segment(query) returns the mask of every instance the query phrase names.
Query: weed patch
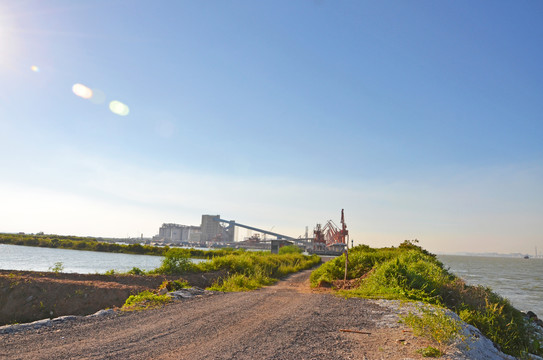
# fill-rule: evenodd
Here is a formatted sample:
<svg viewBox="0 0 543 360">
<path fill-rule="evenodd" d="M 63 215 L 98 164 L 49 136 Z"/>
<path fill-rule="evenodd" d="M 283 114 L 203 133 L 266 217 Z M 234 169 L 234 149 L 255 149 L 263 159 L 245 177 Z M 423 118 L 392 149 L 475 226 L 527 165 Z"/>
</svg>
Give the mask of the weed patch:
<svg viewBox="0 0 543 360">
<path fill-rule="evenodd" d="M 215 258 L 209 261 L 198 264 L 197 267 L 200 271 L 209 271 L 226 270 L 228 274 L 227 278 L 220 279 L 209 289 L 219 291 L 245 291 L 255 289 L 275 283 L 278 279 L 295 272 L 310 268 L 319 263 L 321 259 L 317 256 L 308 256 L 296 253 L 278 254 L 274 254 L 262 252 L 253 252 L 237 255 L 229 255 Z"/>
<path fill-rule="evenodd" d="M 144 291 L 136 295 L 131 295 L 125 302 L 121 309 L 123 311 L 134 311 L 145 310 L 159 307 L 171 301 L 171 298 L 167 295 L 159 295 L 152 293 L 149 291 Z"/>
<path fill-rule="evenodd" d="M 428 346 L 428 347 L 421 349 L 417 351 L 419 353 L 424 357 L 438 358 L 442 356 L 443 354 L 440 350 L 431 346 Z"/>
<path fill-rule="evenodd" d="M 461 336 L 461 325 L 451 317 L 447 315 L 443 309 L 420 307 L 421 314 L 419 315 L 410 312 L 407 316 L 400 317 L 402 321 L 413 329 L 413 333 L 418 336 L 422 336 L 433 339 L 435 341 L 441 346 L 446 346 Z"/>
<path fill-rule="evenodd" d="M 186 281 L 178 280 L 171 281 L 165 280 L 159 287 L 158 289 L 160 290 L 164 288 L 166 288 L 168 292 L 173 291 L 192 287 Z"/>
</svg>

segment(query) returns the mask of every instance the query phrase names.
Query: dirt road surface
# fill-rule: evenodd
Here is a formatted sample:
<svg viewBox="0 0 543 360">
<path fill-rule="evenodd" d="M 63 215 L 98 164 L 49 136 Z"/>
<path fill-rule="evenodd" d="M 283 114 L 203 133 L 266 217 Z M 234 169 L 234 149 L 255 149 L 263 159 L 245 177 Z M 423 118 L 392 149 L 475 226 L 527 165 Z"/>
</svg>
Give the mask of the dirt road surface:
<svg viewBox="0 0 543 360">
<path fill-rule="evenodd" d="M 85 318 L 40 329 L 0 335 L 0 359 L 255 359 L 416 359 L 423 358 L 415 351 L 429 344 L 424 339 L 416 338 L 397 322 L 388 310 L 369 300 L 359 299 L 342 299 L 325 292 L 310 291 L 308 280 L 310 271 L 303 271 L 275 285 L 252 292 L 219 294 L 175 302 L 162 308 L 143 312 L 119 313 L 103 318 Z M 339 331 L 343 329 L 363 331 L 371 333 L 365 334 Z"/>
</svg>

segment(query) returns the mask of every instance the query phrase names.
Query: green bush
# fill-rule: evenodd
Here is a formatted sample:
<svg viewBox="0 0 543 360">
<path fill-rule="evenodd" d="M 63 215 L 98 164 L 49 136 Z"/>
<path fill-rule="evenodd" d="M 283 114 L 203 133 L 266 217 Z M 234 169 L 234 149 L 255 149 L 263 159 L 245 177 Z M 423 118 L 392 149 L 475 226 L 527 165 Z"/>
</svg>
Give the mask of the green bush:
<svg viewBox="0 0 543 360">
<path fill-rule="evenodd" d="M 61 273 L 64 269 L 63 263 L 61 262 L 56 262 L 53 267 L 50 267 L 49 270 L 55 273 Z"/>
<path fill-rule="evenodd" d="M 224 291 L 243 291 L 250 290 L 271 284 L 278 279 L 287 275 L 301 270 L 310 268 L 320 262 L 320 258 L 317 255 L 309 256 L 296 253 L 282 254 L 282 255 L 263 252 L 248 252 L 237 255 L 228 255 L 214 258 L 206 262 L 202 262 L 195 267 L 201 271 L 211 271 L 226 270 L 229 275 L 225 278 L 221 279 L 212 286 L 212 289 Z"/>
<path fill-rule="evenodd" d="M 160 267 L 154 270 L 150 271 L 150 273 L 159 274 L 176 275 L 185 273 L 193 270 L 194 266 L 189 257 L 190 253 L 183 249 L 171 248 L 164 254 L 164 258 Z"/>
<path fill-rule="evenodd" d="M 142 270 L 137 267 L 133 267 L 132 269 L 127 272 L 128 274 L 133 275 L 145 275 L 145 271 Z"/>
<path fill-rule="evenodd" d="M 234 274 L 228 277 L 224 281 L 219 280 L 210 287 L 209 290 L 220 291 L 232 292 L 247 291 L 257 289 L 263 286 L 271 285 L 277 281 L 276 279 L 272 279 L 261 272 L 256 273 L 251 275 L 241 274 Z"/>
<path fill-rule="evenodd" d="M 187 282 L 181 279 L 179 280 L 169 281 L 167 280 L 163 281 L 163 283 L 159 286 L 158 290 L 165 288 L 169 291 L 174 291 L 191 287 Z"/>
<path fill-rule="evenodd" d="M 154 308 L 159 307 L 171 301 L 171 298 L 167 295 L 160 295 L 154 294 L 147 290 L 135 295 L 131 295 L 125 302 L 122 308 L 123 311 L 133 311 L 150 309 Z"/>
<path fill-rule="evenodd" d="M 428 347 L 421 349 L 417 351 L 419 353 L 424 357 L 438 358 L 442 356 L 443 354 L 444 353 L 440 350 L 431 346 L 428 346 Z"/>
<path fill-rule="evenodd" d="M 413 330 L 414 334 L 418 336 L 425 336 L 434 340 L 440 345 L 442 346 L 450 344 L 460 336 L 461 326 L 458 321 L 447 315 L 443 309 L 437 308 L 430 308 L 422 307 L 420 310 L 422 314 L 418 315 L 411 313 L 401 318 L 403 322 L 410 326 Z"/>
<path fill-rule="evenodd" d="M 304 251 L 302 249 L 295 245 L 289 245 L 279 248 L 278 254 L 287 254 L 296 253 L 300 254 Z"/>
</svg>

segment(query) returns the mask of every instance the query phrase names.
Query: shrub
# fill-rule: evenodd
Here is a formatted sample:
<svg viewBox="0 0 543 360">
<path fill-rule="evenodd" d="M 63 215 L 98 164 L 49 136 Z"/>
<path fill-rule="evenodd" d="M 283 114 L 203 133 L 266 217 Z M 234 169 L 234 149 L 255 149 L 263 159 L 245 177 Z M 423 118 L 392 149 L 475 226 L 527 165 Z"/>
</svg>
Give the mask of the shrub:
<svg viewBox="0 0 543 360">
<path fill-rule="evenodd" d="M 296 254 L 300 254 L 304 251 L 302 249 L 295 245 L 288 245 L 280 248 L 278 253 L 281 254 L 292 254 L 292 253 Z"/>
<path fill-rule="evenodd" d="M 188 283 L 188 282 L 180 280 L 171 281 L 165 280 L 158 288 L 159 290 L 165 288 L 169 291 L 174 291 L 186 288 L 190 288 L 191 287 Z"/>
<path fill-rule="evenodd" d="M 421 315 L 416 315 L 410 312 L 407 316 L 402 317 L 402 321 L 408 325 L 413 329 L 413 333 L 418 336 L 423 336 L 434 339 L 440 346 L 447 345 L 451 343 L 460 336 L 461 327 L 459 323 L 451 317 L 447 315 L 444 309 L 420 307 Z"/>
<path fill-rule="evenodd" d="M 189 253 L 184 249 L 170 249 L 164 254 L 164 258 L 160 267 L 150 272 L 150 273 L 165 274 L 171 275 L 182 274 L 190 271 L 194 269 L 194 266 L 189 257 Z"/>
<path fill-rule="evenodd" d="M 420 353 L 423 357 L 428 357 L 437 358 L 441 357 L 443 354 L 444 353 L 440 350 L 431 346 L 428 346 L 428 347 L 421 349 L 416 352 Z"/>
<path fill-rule="evenodd" d="M 221 279 L 214 284 L 210 289 L 224 291 L 243 291 L 255 289 L 264 286 L 269 285 L 288 274 L 312 267 L 320 262 L 320 258 L 316 255 L 310 256 L 295 253 L 281 254 L 283 255 L 260 252 L 247 252 L 237 255 L 229 255 L 213 258 L 212 260 L 198 264 L 197 268 L 202 271 L 207 271 L 226 270 L 229 275 L 225 278 Z"/>
<path fill-rule="evenodd" d="M 145 275 L 145 271 L 142 270 L 137 267 L 133 267 L 132 269 L 127 272 L 127 274 L 136 275 Z"/>
<path fill-rule="evenodd" d="M 49 270 L 53 272 L 58 274 L 64 270 L 64 267 L 62 262 L 56 262 L 53 267 L 50 267 Z"/>
<path fill-rule="evenodd" d="M 125 302 L 122 308 L 123 311 L 134 311 L 150 309 L 154 308 L 159 307 L 171 301 L 171 298 L 167 295 L 160 295 L 154 294 L 147 290 L 135 295 L 131 295 Z"/>
</svg>

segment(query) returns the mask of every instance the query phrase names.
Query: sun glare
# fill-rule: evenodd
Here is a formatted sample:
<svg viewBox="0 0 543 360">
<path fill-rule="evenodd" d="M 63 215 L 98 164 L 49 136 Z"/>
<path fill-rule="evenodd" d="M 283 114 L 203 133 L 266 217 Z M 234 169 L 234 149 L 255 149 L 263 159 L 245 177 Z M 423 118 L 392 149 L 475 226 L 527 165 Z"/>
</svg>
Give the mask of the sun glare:
<svg viewBox="0 0 543 360">
<path fill-rule="evenodd" d="M 109 107 L 111 111 L 115 114 L 122 116 L 125 116 L 129 114 L 129 107 L 120 101 L 115 100 L 110 102 Z"/>
<path fill-rule="evenodd" d="M 91 89 L 84 85 L 79 83 L 73 85 L 72 90 L 74 94 L 80 97 L 85 99 L 89 99 L 92 97 L 93 93 Z"/>
</svg>

